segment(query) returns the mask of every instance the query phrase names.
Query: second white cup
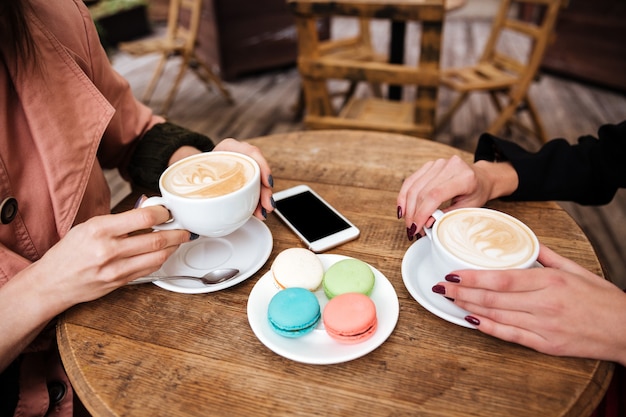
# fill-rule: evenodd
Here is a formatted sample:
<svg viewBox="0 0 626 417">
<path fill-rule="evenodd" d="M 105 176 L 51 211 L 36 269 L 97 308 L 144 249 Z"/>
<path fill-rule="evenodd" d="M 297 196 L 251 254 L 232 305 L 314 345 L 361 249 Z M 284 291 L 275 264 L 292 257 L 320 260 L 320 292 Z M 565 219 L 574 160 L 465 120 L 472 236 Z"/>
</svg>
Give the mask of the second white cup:
<svg viewBox="0 0 626 417">
<path fill-rule="evenodd" d="M 535 265 L 539 251 L 539 243 L 535 234 L 529 227 L 519 220 L 507 214 L 496 210 L 484 208 L 461 208 L 444 213 L 438 209 L 433 215 L 435 222 L 431 229 L 425 229 L 427 235 L 431 242 L 431 265 L 437 279 L 442 279 L 453 270 L 468 269 L 522 269 L 529 268 Z"/>
</svg>

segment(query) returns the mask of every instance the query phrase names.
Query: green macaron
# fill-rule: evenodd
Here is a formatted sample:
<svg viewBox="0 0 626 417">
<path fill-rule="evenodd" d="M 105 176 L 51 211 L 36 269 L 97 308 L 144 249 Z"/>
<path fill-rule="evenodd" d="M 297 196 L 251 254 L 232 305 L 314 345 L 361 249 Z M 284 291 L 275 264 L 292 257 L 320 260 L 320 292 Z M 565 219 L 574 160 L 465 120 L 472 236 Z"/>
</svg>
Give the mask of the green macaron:
<svg viewBox="0 0 626 417">
<path fill-rule="evenodd" d="M 369 265 L 362 261 L 353 258 L 349 258 L 337 262 L 329 267 L 325 273 L 322 283 L 325 294 L 330 299 L 338 295 L 351 292 L 360 293 L 369 296 L 374 288 L 375 281 L 375 277 L 373 272 Z"/>
</svg>

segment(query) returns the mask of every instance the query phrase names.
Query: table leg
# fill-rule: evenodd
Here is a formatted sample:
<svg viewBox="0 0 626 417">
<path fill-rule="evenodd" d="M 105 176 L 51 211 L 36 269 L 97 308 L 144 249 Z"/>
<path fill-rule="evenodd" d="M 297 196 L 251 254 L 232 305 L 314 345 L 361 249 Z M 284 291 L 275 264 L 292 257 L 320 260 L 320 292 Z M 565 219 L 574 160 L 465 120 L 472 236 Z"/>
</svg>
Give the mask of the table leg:
<svg viewBox="0 0 626 417">
<path fill-rule="evenodd" d="M 390 48 L 389 62 L 395 64 L 402 64 L 404 61 L 404 55 L 405 39 L 406 25 L 404 21 L 392 21 L 391 25 Z M 390 85 L 388 95 L 389 99 L 394 100 L 401 100 L 402 96 L 402 87 L 397 85 Z"/>
</svg>

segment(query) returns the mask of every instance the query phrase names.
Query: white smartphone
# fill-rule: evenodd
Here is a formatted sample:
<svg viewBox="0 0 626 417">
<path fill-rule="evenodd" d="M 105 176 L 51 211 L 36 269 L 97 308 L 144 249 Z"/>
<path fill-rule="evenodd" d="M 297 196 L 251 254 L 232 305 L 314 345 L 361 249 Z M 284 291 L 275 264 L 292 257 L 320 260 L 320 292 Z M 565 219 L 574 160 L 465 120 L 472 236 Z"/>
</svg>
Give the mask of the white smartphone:
<svg viewBox="0 0 626 417">
<path fill-rule="evenodd" d="M 308 186 L 304 185 L 299 185 L 273 194 L 276 205 L 274 212 L 307 245 L 310 250 L 317 253 L 322 252 L 359 237 L 360 230 Z"/>
</svg>

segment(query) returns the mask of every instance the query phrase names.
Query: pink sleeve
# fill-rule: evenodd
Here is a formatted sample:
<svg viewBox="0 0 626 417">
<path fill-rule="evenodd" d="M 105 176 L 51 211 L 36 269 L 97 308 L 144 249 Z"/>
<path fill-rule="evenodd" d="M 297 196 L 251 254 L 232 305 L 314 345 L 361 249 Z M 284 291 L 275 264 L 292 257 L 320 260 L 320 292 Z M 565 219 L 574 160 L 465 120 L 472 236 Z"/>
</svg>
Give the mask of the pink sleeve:
<svg viewBox="0 0 626 417">
<path fill-rule="evenodd" d="M 99 40 L 97 32 L 87 8 L 86 8 L 81 0 L 79 3 L 85 24 L 85 30 L 88 42 L 89 64 L 88 72 L 94 84 L 116 111 L 103 137 L 98 153 L 98 158 L 103 168 L 119 168 L 124 173 L 136 141 L 142 137 L 153 125 L 166 121 L 163 117 L 153 114 L 152 110 L 143 104 L 135 98 L 129 84 L 112 66 L 106 53 Z"/>
</svg>

